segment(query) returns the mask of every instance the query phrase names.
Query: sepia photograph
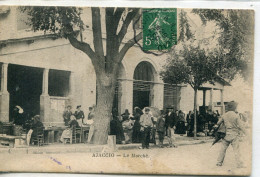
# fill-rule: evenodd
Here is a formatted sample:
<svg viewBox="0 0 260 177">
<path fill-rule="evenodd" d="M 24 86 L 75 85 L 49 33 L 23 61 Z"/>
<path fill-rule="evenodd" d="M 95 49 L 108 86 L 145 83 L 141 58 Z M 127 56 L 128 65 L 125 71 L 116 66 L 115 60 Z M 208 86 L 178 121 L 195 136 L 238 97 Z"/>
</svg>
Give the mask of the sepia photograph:
<svg viewBox="0 0 260 177">
<path fill-rule="evenodd" d="M 169 7 L 163 8 L 61 6 L 7 6 L 0 6 L 0 164 L 0 172 L 32 172 L 118 174 L 203 175 L 250 175 L 252 170 L 252 134 L 255 14 L 254 9 L 181 8 Z"/>
</svg>

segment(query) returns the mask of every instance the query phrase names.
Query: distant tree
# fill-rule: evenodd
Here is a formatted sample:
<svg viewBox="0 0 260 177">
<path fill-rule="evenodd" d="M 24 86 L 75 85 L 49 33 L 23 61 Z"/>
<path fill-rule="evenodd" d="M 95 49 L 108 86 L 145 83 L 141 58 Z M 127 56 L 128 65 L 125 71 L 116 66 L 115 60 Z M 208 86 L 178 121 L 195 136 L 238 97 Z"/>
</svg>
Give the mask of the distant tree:
<svg viewBox="0 0 260 177">
<path fill-rule="evenodd" d="M 254 47 L 254 10 L 239 10 L 209 9 L 194 9 L 191 11 L 195 14 L 199 15 L 204 25 L 207 25 L 208 22 L 216 22 L 216 27 L 220 28 L 218 40 L 220 48 L 219 54 L 219 58 L 218 67 L 220 76 L 229 80 L 233 80 L 236 74 L 242 75 L 246 80 L 252 81 L 253 69 Z"/>
<path fill-rule="evenodd" d="M 194 92 L 194 136 L 196 136 L 197 124 L 197 92 L 199 88 L 203 84 L 207 82 L 213 83 L 217 79 L 216 58 L 214 52 L 209 53 L 204 49 L 199 46 L 195 47 L 191 45 L 183 45 L 183 49 L 177 51 L 173 50 L 171 54 L 171 57 L 167 60 L 167 64 L 163 66 L 163 69 L 160 74 L 164 82 L 174 84 L 189 84 L 193 88 Z"/>
<path fill-rule="evenodd" d="M 194 110 L 195 118 L 194 131 L 194 136 L 196 136 L 197 124 L 197 118 L 196 114 L 197 104 L 197 91 L 200 86 L 206 82 L 213 83 L 221 77 L 230 81 L 234 78 L 236 74 L 240 74 L 247 78 L 252 70 L 253 56 L 253 46 L 254 18 L 253 11 L 229 10 L 196 9 L 195 9 L 193 9 L 192 13 L 199 15 L 202 21 L 203 25 L 207 25 L 207 22 L 211 21 L 215 21 L 218 34 L 214 35 L 219 45 L 217 46 L 211 46 L 212 50 L 202 46 L 204 42 L 204 39 L 194 39 L 194 35 L 191 31 L 189 21 L 187 17 L 187 13 L 182 10 L 179 16 L 180 25 L 179 41 L 178 46 L 173 47 L 167 62 L 163 67 L 162 71 L 160 74 L 165 82 L 176 84 L 185 83 L 190 85 L 194 90 Z"/>
<path fill-rule="evenodd" d="M 107 140 L 109 123 L 111 116 L 112 109 L 115 90 L 120 67 L 120 64 L 128 50 L 138 41 L 142 39 L 142 32 L 136 34 L 135 39 L 131 39 L 123 43 L 123 41 L 128 31 L 129 26 L 133 21 L 133 19 L 138 19 L 140 15 L 138 8 L 105 8 L 105 30 L 102 30 L 101 21 L 101 15 L 100 8 L 92 7 L 91 12 L 92 29 L 93 39 L 93 50 L 90 44 L 80 39 L 79 32 L 84 30 L 86 27 L 82 19 L 83 14 L 81 8 L 71 7 L 23 7 L 22 10 L 30 15 L 30 24 L 34 31 L 42 31 L 57 34 L 58 36 L 69 40 L 70 44 L 75 48 L 83 52 L 90 58 L 96 72 L 97 90 L 97 102 L 95 114 L 95 122 L 94 120 L 95 131 L 93 139 L 95 144 L 105 144 Z M 102 31 L 106 31 L 106 45 L 103 45 Z"/>
</svg>

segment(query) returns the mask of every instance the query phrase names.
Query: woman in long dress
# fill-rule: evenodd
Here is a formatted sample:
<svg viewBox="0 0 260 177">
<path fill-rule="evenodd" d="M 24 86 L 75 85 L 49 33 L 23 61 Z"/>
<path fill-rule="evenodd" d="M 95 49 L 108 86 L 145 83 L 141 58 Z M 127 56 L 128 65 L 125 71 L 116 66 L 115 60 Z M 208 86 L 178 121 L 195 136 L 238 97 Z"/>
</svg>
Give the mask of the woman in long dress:
<svg viewBox="0 0 260 177">
<path fill-rule="evenodd" d="M 140 143 L 142 138 L 142 135 L 140 131 L 141 127 L 140 122 L 140 118 L 143 113 L 141 109 L 139 107 L 135 107 L 134 112 L 134 117 L 135 123 L 134 121 L 133 129 L 132 142 L 135 143 Z"/>
<path fill-rule="evenodd" d="M 115 114 L 113 114 L 113 120 L 110 121 L 110 135 L 115 135 L 116 137 L 116 144 L 122 144 L 125 140 L 123 129 L 122 124 L 119 120 L 117 115 Z"/>
<path fill-rule="evenodd" d="M 63 131 L 61 136 L 60 138 L 60 142 L 64 143 L 64 139 L 68 138 L 66 139 L 68 139 L 72 137 L 72 128 L 73 126 L 78 127 L 79 127 L 78 121 L 76 119 L 74 115 L 71 115 L 70 120 L 68 123 L 69 125 L 69 127 Z"/>
<path fill-rule="evenodd" d="M 134 122 L 130 116 L 127 118 L 126 115 L 123 119 L 123 120 L 122 124 L 125 138 L 125 143 L 127 144 L 132 143 L 132 139 L 133 129 Z"/>
</svg>

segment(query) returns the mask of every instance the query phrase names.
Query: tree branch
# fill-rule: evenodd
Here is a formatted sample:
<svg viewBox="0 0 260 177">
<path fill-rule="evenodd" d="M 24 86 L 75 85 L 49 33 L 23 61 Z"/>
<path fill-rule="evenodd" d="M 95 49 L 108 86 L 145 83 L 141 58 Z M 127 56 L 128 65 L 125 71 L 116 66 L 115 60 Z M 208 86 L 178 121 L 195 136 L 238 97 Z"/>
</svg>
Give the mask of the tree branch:
<svg viewBox="0 0 260 177">
<path fill-rule="evenodd" d="M 103 45 L 102 36 L 101 20 L 100 9 L 97 7 L 93 7 L 91 8 L 92 12 L 92 24 L 93 36 L 93 40 L 94 48 L 96 53 L 99 57 L 103 57 L 104 55 Z"/>
<path fill-rule="evenodd" d="M 139 9 L 137 8 L 133 8 L 135 9 L 131 9 L 134 11 L 128 13 L 126 17 L 125 21 L 124 21 L 120 31 L 119 31 L 118 35 L 119 43 L 121 43 L 125 35 L 130 24 L 133 19 L 137 14 L 139 11 Z"/>
<path fill-rule="evenodd" d="M 67 37 L 73 47 L 77 49 L 82 51 L 83 52 L 88 55 L 91 60 L 96 72 L 99 70 L 100 70 L 100 68 L 104 67 L 104 62 L 101 61 L 104 60 L 104 56 L 99 57 L 92 49 L 88 43 L 78 41 L 74 36 L 73 34 L 68 34 Z"/>
<path fill-rule="evenodd" d="M 119 22 L 123 13 L 125 9 L 126 8 L 116 8 L 116 11 L 114 13 L 114 22 L 116 30 L 119 24 Z"/>
<path fill-rule="evenodd" d="M 129 49 L 130 48 L 137 42 L 142 39 L 142 37 L 143 33 L 141 31 L 139 34 L 132 39 L 127 42 L 123 47 L 119 53 L 119 59 L 120 61 L 118 62 L 121 62 L 126 53 Z"/>
<path fill-rule="evenodd" d="M 93 51 L 88 43 L 78 41 L 74 36 L 73 34 L 68 34 L 67 36 L 72 46 L 77 49 L 82 51 L 87 54 L 90 58 L 92 60 L 96 58 L 97 57 L 94 51 Z"/>
<path fill-rule="evenodd" d="M 118 26 L 116 25 L 117 21 L 117 20 L 119 21 L 120 20 L 121 16 L 119 17 L 117 16 L 117 17 L 114 16 L 114 8 L 106 8 L 106 47 L 105 66 L 106 70 L 110 68 L 111 69 L 113 65 L 112 65 L 114 61 L 114 55 L 118 53 L 118 50 L 120 45 L 117 41 L 116 38 L 117 38 L 116 34 L 117 28 Z M 120 10 L 118 8 L 115 13 L 118 15 Z"/>
<path fill-rule="evenodd" d="M 114 26 L 114 14 L 113 16 L 114 12 L 114 8 L 109 8 L 111 7 L 107 8 L 106 9 L 106 14 L 105 18 L 106 22 L 106 27 L 107 39 L 109 35 L 115 35 L 116 33 L 116 29 L 113 29 L 117 27 Z"/>
</svg>

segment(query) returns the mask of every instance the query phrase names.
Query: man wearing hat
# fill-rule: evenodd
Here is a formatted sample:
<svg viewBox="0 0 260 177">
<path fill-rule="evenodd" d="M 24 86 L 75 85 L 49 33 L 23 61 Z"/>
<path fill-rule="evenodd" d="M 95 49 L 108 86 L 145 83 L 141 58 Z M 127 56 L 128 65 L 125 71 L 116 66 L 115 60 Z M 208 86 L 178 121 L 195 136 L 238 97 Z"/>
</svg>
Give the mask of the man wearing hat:
<svg viewBox="0 0 260 177">
<path fill-rule="evenodd" d="M 37 135 L 43 133 L 44 127 L 43 123 L 40 120 L 40 115 L 36 115 L 31 119 L 33 119 L 33 123 L 31 127 L 32 130 L 30 142 L 33 143 L 38 143 L 37 140 Z"/>
<path fill-rule="evenodd" d="M 226 127 L 226 135 L 222 141 L 222 146 L 220 150 L 216 165 L 218 166 L 222 166 L 223 162 L 225 157 L 226 151 L 230 144 L 232 145 L 236 160 L 238 169 L 239 168 L 244 168 L 243 163 L 240 157 L 241 156 L 239 150 L 240 152 L 239 146 L 239 142 L 241 137 L 241 133 L 242 133 L 246 134 L 246 130 L 243 124 L 240 119 L 239 115 L 236 111 L 237 105 L 237 103 L 233 101 L 232 101 L 228 103 L 227 107 L 227 111 L 220 119 L 217 124 L 218 125 L 220 125 L 223 121 Z"/>
<path fill-rule="evenodd" d="M 69 126 L 69 124 L 70 118 L 72 114 L 71 110 L 71 106 L 69 104 L 66 108 L 66 109 L 63 113 L 63 117 L 65 125 L 65 126 Z"/>
<path fill-rule="evenodd" d="M 167 133 L 168 140 L 169 142 L 169 146 L 167 147 L 176 147 L 178 146 L 174 144 L 175 139 L 175 135 L 174 137 L 177 121 L 177 116 L 174 110 L 174 108 L 175 107 L 171 106 L 167 108 L 167 113 L 165 119 L 165 125 Z"/>
<path fill-rule="evenodd" d="M 146 148 L 149 149 L 150 136 L 151 130 L 152 125 L 153 127 L 153 122 L 151 114 L 149 114 L 150 110 L 149 108 L 145 108 L 145 114 L 143 114 L 140 118 L 141 131 L 143 135 L 142 142 L 142 149 Z"/>
<path fill-rule="evenodd" d="M 84 125 L 83 124 L 83 120 L 85 117 L 84 113 L 81 109 L 81 105 L 79 105 L 75 108 L 77 109 L 74 114 L 74 115 L 76 118 L 80 126 Z"/>
<path fill-rule="evenodd" d="M 89 107 L 89 109 L 88 120 L 93 120 L 95 115 L 94 112 L 93 107 Z"/>
</svg>

